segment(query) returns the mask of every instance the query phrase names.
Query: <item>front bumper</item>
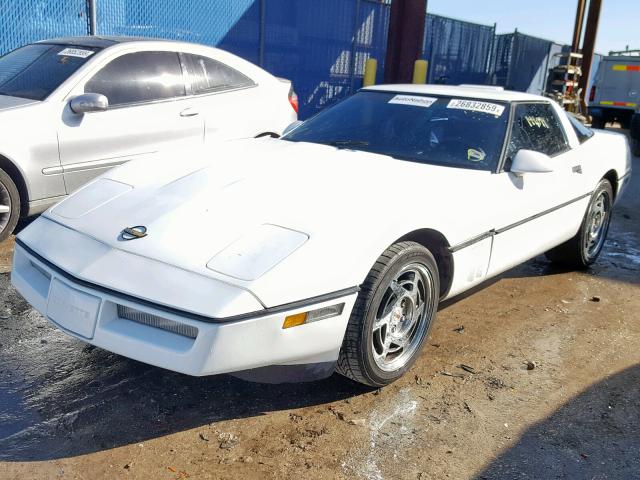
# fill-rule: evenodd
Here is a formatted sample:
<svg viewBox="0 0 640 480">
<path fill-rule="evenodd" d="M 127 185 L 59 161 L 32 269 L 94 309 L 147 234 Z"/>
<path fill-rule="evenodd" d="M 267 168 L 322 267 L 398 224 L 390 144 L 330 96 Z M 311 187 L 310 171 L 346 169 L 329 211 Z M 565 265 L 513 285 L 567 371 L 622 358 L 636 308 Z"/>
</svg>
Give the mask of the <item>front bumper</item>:
<svg viewBox="0 0 640 480">
<path fill-rule="evenodd" d="M 75 278 L 21 245 L 16 243 L 12 276 L 12 283 L 21 295 L 53 324 L 68 334 L 101 348 L 148 364 L 194 376 L 229 373 L 276 365 L 324 365 L 337 360 L 348 321 L 357 293 L 351 292 L 343 296 L 320 299 L 313 306 L 307 303 L 287 310 L 266 310 L 241 320 L 213 323 L 198 320 L 189 312 L 180 312 L 101 288 Z M 287 329 L 282 328 L 286 316 L 333 305 L 344 302 L 342 315 Z M 171 331 L 122 317 L 122 311 L 135 311 L 148 318 L 157 318 L 174 326 Z"/>
</svg>

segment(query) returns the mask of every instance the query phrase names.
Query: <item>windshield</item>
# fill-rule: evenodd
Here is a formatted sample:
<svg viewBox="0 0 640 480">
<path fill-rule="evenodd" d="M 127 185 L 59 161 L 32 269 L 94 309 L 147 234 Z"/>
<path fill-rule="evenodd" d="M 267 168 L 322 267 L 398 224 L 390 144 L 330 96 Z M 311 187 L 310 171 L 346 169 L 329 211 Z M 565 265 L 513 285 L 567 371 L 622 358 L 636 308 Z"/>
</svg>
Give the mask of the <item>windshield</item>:
<svg viewBox="0 0 640 480">
<path fill-rule="evenodd" d="M 0 57 L 0 94 L 37 100 L 43 100 L 48 96 L 92 56 L 99 49 L 91 47 L 76 47 L 62 45 L 42 44 L 32 44 L 20 48 Z"/>
<path fill-rule="evenodd" d="M 481 170 L 496 170 L 501 154 L 509 115 L 508 104 L 501 102 L 439 96 L 426 96 L 370 91 L 362 91 L 310 119 L 282 139 L 290 141 L 325 144 L 341 148 L 365 151 L 387 155 L 399 159 L 438 165 Z"/>
</svg>

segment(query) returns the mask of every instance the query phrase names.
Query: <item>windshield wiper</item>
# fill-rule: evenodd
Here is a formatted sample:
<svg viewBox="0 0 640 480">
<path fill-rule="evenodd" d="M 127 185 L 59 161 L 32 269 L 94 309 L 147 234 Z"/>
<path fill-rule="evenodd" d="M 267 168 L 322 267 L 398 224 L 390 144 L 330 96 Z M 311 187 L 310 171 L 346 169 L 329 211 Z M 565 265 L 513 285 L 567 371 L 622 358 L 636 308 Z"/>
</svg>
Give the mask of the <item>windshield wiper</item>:
<svg viewBox="0 0 640 480">
<path fill-rule="evenodd" d="M 332 141 L 322 142 L 326 144 L 338 148 L 360 147 L 368 146 L 370 142 L 361 140 L 334 140 Z"/>
</svg>

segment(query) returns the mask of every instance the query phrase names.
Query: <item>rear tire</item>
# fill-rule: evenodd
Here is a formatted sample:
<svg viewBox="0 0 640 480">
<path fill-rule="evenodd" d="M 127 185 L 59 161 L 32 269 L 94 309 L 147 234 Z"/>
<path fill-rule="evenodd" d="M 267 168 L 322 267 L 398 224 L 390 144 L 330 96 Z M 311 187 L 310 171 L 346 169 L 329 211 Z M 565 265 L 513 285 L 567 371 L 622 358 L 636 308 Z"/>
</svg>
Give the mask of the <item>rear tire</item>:
<svg viewBox="0 0 640 480">
<path fill-rule="evenodd" d="M 605 122 L 604 118 L 598 117 L 592 117 L 592 120 L 591 127 L 597 129 L 604 129 L 606 125 L 606 120 Z"/>
<path fill-rule="evenodd" d="M 631 142 L 631 146 L 632 154 L 635 156 L 640 156 L 640 140 L 638 139 L 632 139 Z"/>
<path fill-rule="evenodd" d="M 439 276 L 436 261 L 430 252 L 420 244 L 413 242 L 401 242 L 391 246 L 379 257 L 362 286 L 349 321 L 338 360 L 337 371 L 352 380 L 373 387 L 381 387 L 389 384 L 401 377 L 413 364 L 418 357 L 436 313 L 439 299 Z"/>
<path fill-rule="evenodd" d="M 596 261 L 605 242 L 609 227 L 613 202 L 613 190 L 611 184 L 608 180 L 602 179 L 598 185 L 592 196 L 578 233 L 571 239 L 546 253 L 547 258 L 555 263 L 581 269 L 587 268 Z"/>
<path fill-rule="evenodd" d="M 0 169 L 0 241 L 4 240 L 14 231 L 20 216 L 20 198 L 19 193 L 15 184 L 9 175 L 4 171 Z"/>
</svg>

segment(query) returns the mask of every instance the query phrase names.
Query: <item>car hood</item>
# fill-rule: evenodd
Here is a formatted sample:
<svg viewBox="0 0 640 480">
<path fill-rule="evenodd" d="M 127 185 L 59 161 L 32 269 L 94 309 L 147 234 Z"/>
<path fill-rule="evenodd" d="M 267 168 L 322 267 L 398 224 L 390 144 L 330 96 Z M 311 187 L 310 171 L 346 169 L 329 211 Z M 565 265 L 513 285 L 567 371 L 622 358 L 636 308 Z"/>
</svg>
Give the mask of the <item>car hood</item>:
<svg viewBox="0 0 640 480">
<path fill-rule="evenodd" d="M 39 103 L 39 101 L 30 99 L 23 98 L 4 95 L 0 95 L 0 111 L 10 110 L 29 105 Z"/>
<path fill-rule="evenodd" d="M 198 150 L 168 153 L 156 158 L 132 162 L 112 171 L 80 190 L 45 214 L 50 219 L 119 249 L 213 276 L 218 275 L 205 267 L 208 261 L 219 252 L 260 225 L 270 224 L 306 234 L 310 245 L 324 244 L 320 250 L 329 250 L 345 237 L 343 244 L 370 239 L 383 229 L 397 224 L 399 231 L 408 228 L 407 223 L 415 224 L 416 213 L 445 202 L 453 193 L 451 186 L 455 183 L 472 185 L 480 172 L 432 166 L 398 160 L 370 153 L 341 150 L 326 146 L 269 139 L 223 142 L 210 151 Z M 124 242 L 121 234 L 124 228 L 144 225 L 147 237 Z"/>
</svg>

